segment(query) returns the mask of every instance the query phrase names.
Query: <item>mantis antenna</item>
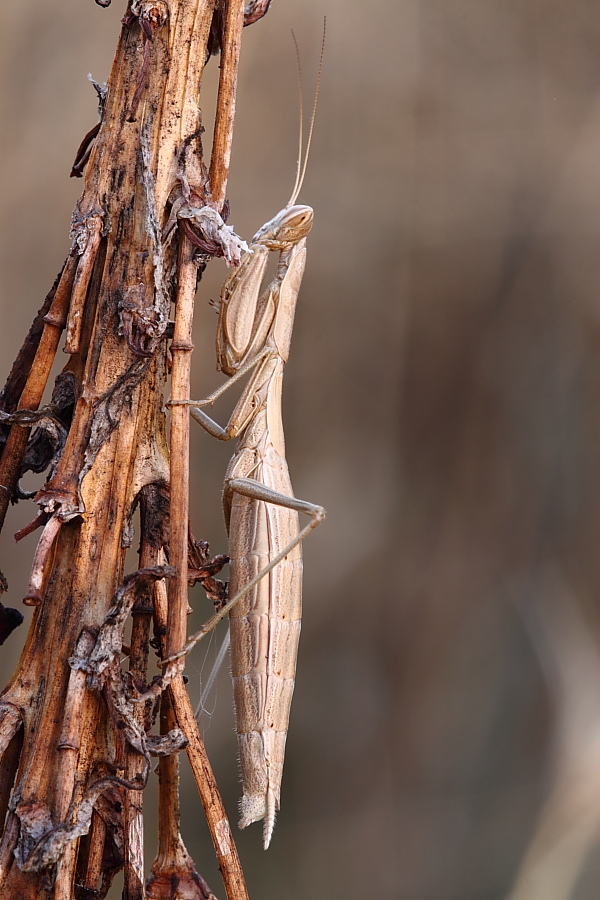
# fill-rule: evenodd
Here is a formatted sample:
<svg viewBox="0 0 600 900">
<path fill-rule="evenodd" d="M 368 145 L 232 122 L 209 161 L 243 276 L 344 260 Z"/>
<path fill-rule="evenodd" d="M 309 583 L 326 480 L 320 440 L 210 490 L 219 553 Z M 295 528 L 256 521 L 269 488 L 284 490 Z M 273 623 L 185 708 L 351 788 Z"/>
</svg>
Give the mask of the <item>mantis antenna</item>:
<svg viewBox="0 0 600 900">
<path fill-rule="evenodd" d="M 296 53 L 298 76 L 299 106 L 299 144 L 296 177 L 292 193 L 286 208 L 294 205 L 301 189 L 305 177 L 313 133 L 323 64 L 326 33 L 326 18 L 324 16 L 321 48 L 315 93 L 306 148 L 302 162 L 303 126 L 303 102 L 301 62 L 298 44 L 294 31 L 292 29 L 292 37 L 294 42 Z"/>
</svg>

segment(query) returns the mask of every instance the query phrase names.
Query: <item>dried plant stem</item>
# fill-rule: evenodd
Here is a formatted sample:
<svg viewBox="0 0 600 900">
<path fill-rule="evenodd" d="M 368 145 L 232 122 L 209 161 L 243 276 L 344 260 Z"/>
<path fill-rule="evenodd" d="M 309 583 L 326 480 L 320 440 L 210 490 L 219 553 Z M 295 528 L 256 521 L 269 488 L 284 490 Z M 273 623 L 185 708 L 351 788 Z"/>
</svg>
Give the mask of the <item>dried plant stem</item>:
<svg viewBox="0 0 600 900">
<path fill-rule="evenodd" d="M 189 511 L 189 418 L 186 405 L 173 405 L 171 413 L 170 436 L 171 478 L 170 501 L 170 535 L 169 560 L 176 570 L 176 576 L 169 581 L 169 607 L 167 629 L 167 655 L 171 655 L 172 648 L 181 648 L 185 642 L 188 599 L 188 533 Z M 171 391 L 173 400 L 188 401 L 191 368 L 193 315 L 197 276 L 197 267 L 194 262 L 194 247 L 187 237 L 180 233 L 178 260 L 178 284 L 174 333 L 171 349 L 172 355 Z"/>
<path fill-rule="evenodd" d="M 175 894 L 193 900 L 216 900 L 208 885 L 196 870 L 193 862 L 186 849 L 180 834 L 179 781 L 179 761 L 177 756 L 163 757 L 159 762 L 158 850 L 147 884 L 147 900 L 167 900 Z M 161 733 L 166 734 L 175 727 L 176 722 L 168 691 L 161 697 Z"/>
<path fill-rule="evenodd" d="M 27 335 L 19 351 L 0 395 L 0 409 L 4 412 L 11 413 L 15 411 L 22 392 L 30 372 L 41 338 L 45 324 L 44 320 L 49 311 L 55 296 L 57 288 L 62 276 L 62 269 L 46 297 L 42 306 L 36 315 Z"/>
<path fill-rule="evenodd" d="M 219 85 L 213 144 L 209 176 L 212 199 L 218 209 L 222 209 L 225 198 L 232 143 L 238 71 L 242 31 L 244 20 L 244 0 L 229 0 L 226 8 Z"/>
<path fill-rule="evenodd" d="M 65 352 L 73 354 L 78 352 L 82 328 L 86 297 L 101 237 L 102 222 L 99 216 L 90 218 L 89 229 L 89 235 L 85 249 L 81 256 L 72 287 L 69 311 L 66 326 L 66 333 Z"/>
<path fill-rule="evenodd" d="M 198 264 L 219 253 L 235 266 L 243 244 L 221 220 L 228 174 L 244 4 L 231 0 L 226 8 L 217 116 L 211 163 L 212 199 L 198 135 L 203 131 L 198 96 L 216 0 L 142 0 L 129 4 L 108 84 L 102 120 L 85 168 L 84 188 L 73 217 L 73 246 L 42 322 L 39 314 L 19 356 L 28 375 L 13 370 L 0 401 L 4 411 L 39 409 L 64 326 L 70 358 L 62 375 L 70 382 L 69 423 L 60 425 L 61 442 L 52 476 L 36 496 L 45 528 L 38 542 L 26 600 L 35 605 L 30 630 L 17 670 L 0 701 L 0 895 L 10 900 L 67 899 L 104 896 L 116 871 L 124 867 L 124 900 L 144 900 L 142 787 L 150 770 L 149 753 L 177 753 L 185 745 L 217 855 L 228 900 L 249 898 L 231 831 L 181 674 L 186 661 L 179 657 L 161 682 L 146 686 L 151 614 L 161 629 L 161 658 L 178 654 L 185 645 L 188 602 L 189 387 Z M 167 816 L 158 856 L 196 886 L 198 900 L 210 900 L 212 894 L 193 866 L 179 835 L 176 758 L 161 762 L 161 809 Z M 11 427 L 0 464 L 0 527 L 21 474 L 31 425 Z M 125 549 L 131 541 L 131 520 L 138 501 L 142 509 L 141 571 L 124 579 Z M 173 400 L 169 449 L 163 404 L 168 372 L 168 321 L 175 300 L 171 387 Z M 149 703 L 166 685 L 160 738 L 153 734 Z M 124 623 L 131 612 L 133 620 L 128 673 L 121 669 Z M 214 562 L 204 574 L 207 584 L 218 569 Z M 174 900 L 171 882 L 160 897 Z M 170 483 L 170 511 L 166 511 L 166 492 Z M 161 235 L 172 219 L 169 240 Z"/>
<path fill-rule="evenodd" d="M 56 780 L 56 797 L 55 808 L 58 821 L 66 821 L 75 788 L 80 748 L 80 720 L 86 693 L 86 671 L 72 669 L 69 678 L 61 736 L 57 748 L 60 752 L 59 759 L 59 767 Z M 78 847 L 77 842 L 72 842 L 66 849 L 58 865 L 55 887 L 55 900 L 70 900 L 72 889 L 73 871 Z M 89 655 L 95 643 L 95 635 L 88 631 L 83 631 L 77 643 L 74 656 L 83 659 Z"/>
<path fill-rule="evenodd" d="M 7 812 L 11 788 L 16 771 L 22 743 L 22 718 L 19 710 L 15 707 L 3 704 L 0 708 L 0 823 L 4 822 Z"/>
<path fill-rule="evenodd" d="M 197 269 L 193 259 L 193 247 L 188 239 L 180 235 L 178 267 L 178 284 L 177 307 L 173 342 L 172 391 L 173 404 L 171 418 L 171 452 L 170 563 L 175 566 L 177 574 L 169 583 L 169 601 L 166 652 L 170 657 L 185 645 L 188 586 L 189 456 L 189 414 L 185 402 L 190 399 L 189 388 L 192 345 L 191 334 Z M 181 675 L 170 683 L 170 693 L 177 721 L 189 741 L 187 752 L 205 813 L 222 874 L 228 900 L 247 900 L 247 890 L 228 820 Z"/>
<path fill-rule="evenodd" d="M 87 863 L 83 883 L 83 887 L 93 896 L 92 892 L 96 892 L 102 873 L 102 858 L 105 844 L 106 834 L 106 826 L 100 815 L 96 812 L 93 813 L 89 836 Z"/>
<path fill-rule="evenodd" d="M 123 828 L 126 835 L 124 866 L 124 894 L 127 900 L 144 900 L 144 842 L 143 791 L 124 790 L 123 815 Z M 141 683 L 147 679 L 147 655 L 149 624 L 152 614 L 152 607 L 148 610 L 147 602 L 149 598 L 145 595 L 141 601 L 136 601 L 133 612 L 133 622 L 130 652 L 130 671 Z M 128 782 L 134 782 L 143 776 L 146 764 L 144 757 L 128 745 L 125 750 L 126 756 L 125 777 Z M 145 723 L 145 708 L 143 704 L 138 704 L 133 711 L 134 717 L 143 730 Z"/>
<path fill-rule="evenodd" d="M 49 310 L 44 317 L 44 327 L 34 359 L 17 407 L 19 409 L 37 409 L 41 402 L 56 354 L 61 334 L 65 326 L 70 300 L 71 291 L 77 268 L 78 260 L 76 256 L 69 256 Z M 0 530 L 4 523 L 6 512 L 17 484 L 26 447 L 30 432 L 30 427 L 13 425 L 7 440 L 0 463 Z"/>
<path fill-rule="evenodd" d="M 173 680 L 169 688 L 178 724 L 189 740 L 187 753 L 208 824 L 226 890 L 227 900 L 247 900 L 248 894 L 240 861 L 223 804 L 209 760 L 195 718 L 192 706 L 181 676 Z"/>
<path fill-rule="evenodd" d="M 126 850 L 124 862 L 124 893 L 127 900 L 144 900 L 143 849 L 144 845 L 143 793 L 139 791 L 124 790 L 123 827 L 127 837 L 125 845 Z M 154 610 L 152 585 L 149 591 L 142 592 L 135 602 L 132 611 L 133 621 L 129 657 L 129 670 L 135 682 L 143 684 L 147 679 L 150 630 Z M 143 490 L 140 501 L 141 535 L 139 561 L 140 568 L 149 568 L 158 564 L 158 549 L 149 537 L 146 490 Z M 144 773 L 146 763 L 144 757 L 128 745 L 126 749 L 126 781 L 133 782 Z M 146 731 L 146 704 L 137 704 L 133 712 L 134 717 L 142 729 Z"/>
</svg>

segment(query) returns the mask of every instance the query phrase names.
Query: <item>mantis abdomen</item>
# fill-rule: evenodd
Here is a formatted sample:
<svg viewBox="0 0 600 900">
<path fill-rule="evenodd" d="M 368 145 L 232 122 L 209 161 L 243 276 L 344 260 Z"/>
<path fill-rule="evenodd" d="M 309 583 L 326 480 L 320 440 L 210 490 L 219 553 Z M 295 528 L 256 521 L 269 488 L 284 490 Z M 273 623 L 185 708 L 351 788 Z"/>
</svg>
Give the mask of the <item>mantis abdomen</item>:
<svg viewBox="0 0 600 900">
<path fill-rule="evenodd" d="M 264 818 L 264 837 L 268 844 L 279 805 L 285 746 L 296 667 L 297 650 L 301 624 L 302 567 L 301 548 L 299 544 L 249 591 L 230 612 L 232 674 L 233 678 L 237 730 L 243 786 L 240 827 Z M 268 565 L 280 550 L 290 544 L 298 534 L 298 516 L 295 511 L 235 493 L 232 497 L 230 544 L 232 554 L 230 568 L 230 589 L 232 596 Z M 251 476 L 278 493 L 293 496 L 285 461 L 270 447 Z M 243 454 L 233 459 L 231 477 L 246 477 Z"/>
</svg>

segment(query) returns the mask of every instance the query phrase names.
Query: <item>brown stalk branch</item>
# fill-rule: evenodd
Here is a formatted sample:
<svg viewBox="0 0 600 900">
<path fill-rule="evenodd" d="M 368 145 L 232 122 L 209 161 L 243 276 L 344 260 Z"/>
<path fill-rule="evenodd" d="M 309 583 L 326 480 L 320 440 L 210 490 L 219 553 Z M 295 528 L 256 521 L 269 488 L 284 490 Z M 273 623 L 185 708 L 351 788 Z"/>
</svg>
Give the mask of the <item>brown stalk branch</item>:
<svg viewBox="0 0 600 900">
<path fill-rule="evenodd" d="M 81 717 L 86 691 L 86 672 L 73 668 L 70 673 L 66 696 L 65 708 L 61 734 L 57 748 L 60 752 L 56 788 L 55 814 L 60 822 L 66 821 L 76 785 L 77 769 L 81 744 L 80 737 Z M 70 900 L 72 892 L 73 869 L 79 843 L 75 841 L 68 844 L 59 862 L 55 885 L 54 900 Z M 74 656 L 79 659 L 87 658 L 95 643 L 95 636 L 92 632 L 83 630 L 76 646 Z"/>
<path fill-rule="evenodd" d="M 205 881 L 196 870 L 193 862 L 186 849 L 180 833 L 179 776 L 179 760 L 176 755 L 160 758 L 158 769 L 159 779 L 158 823 L 158 851 L 147 882 L 146 893 L 148 900 L 172 900 L 173 896 L 181 896 L 193 900 L 217 900 Z M 169 694 L 165 691 L 161 698 L 161 734 L 168 734 L 177 724 L 172 708 Z"/>
<path fill-rule="evenodd" d="M 103 858 L 106 836 L 106 824 L 97 811 L 93 812 L 88 841 L 88 850 L 84 876 L 82 882 L 83 889 L 89 892 L 90 897 L 96 896 L 98 890 L 98 886 L 103 870 Z"/>
<path fill-rule="evenodd" d="M 167 625 L 166 653 L 169 657 L 185 644 L 188 598 L 189 450 L 189 414 L 183 401 L 189 400 L 193 313 L 197 273 L 192 242 L 180 231 L 179 238 L 177 306 L 172 350 L 173 360 L 171 382 L 172 397 L 180 403 L 173 406 L 171 413 L 171 481 L 169 562 L 176 568 L 176 576 L 169 581 L 169 603 Z M 175 715 L 181 729 L 189 741 L 187 752 L 205 813 L 221 871 L 228 900 L 247 900 L 247 891 L 239 859 L 224 808 L 181 674 L 170 681 L 169 689 Z"/>
<path fill-rule="evenodd" d="M 244 23 L 244 0 L 229 0 L 225 16 L 221 63 L 213 142 L 209 176 L 212 199 L 218 210 L 222 210 L 224 205 L 230 161 L 234 121 L 238 70 L 241 45 L 241 36 Z"/>
<path fill-rule="evenodd" d="M 68 312 L 72 287 L 79 261 L 77 256 L 69 255 L 48 313 L 44 317 L 44 327 L 27 380 L 23 388 L 17 408 L 34 410 L 38 408 L 42 399 L 58 347 L 61 334 L 65 326 Z M 12 498 L 18 481 L 31 427 L 14 425 L 9 433 L 0 462 L 0 531 L 3 526 L 8 506 Z"/>
<path fill-rule="evenodd" d="M 36 315 L 29 331 L 19 351 L 0 395 L 0 409 L 4 412 L 10 413 L 17 409 L 18 402 L 30 372 L 32 364 L 40 342 L 44 328 L 44 320 L 49 311 L 62 275 L 62 269 L 46 297 L 42 306 Z"/>
<path fill-rule="evenodd" d="M 185 406 L 173 406 L 171 413 L 170 438 L 171 477 L 170 500 L 170 535 L 169 560 L 176 573 L 169 583 L 169 607 L 167 627 L 167 655 L 171 655 L 171 648 L 180 648 L 185 641 L 188 599 L 188 531 L 189 509 L 189 417 Z M 193 314 L 197 275 L 193 244 L 180 232 L 178 252 L 178 285 L 174 334 L 171 347 L 172 357 L 171 388 L 173 397 L 182 400 L 188 400 L 191 366 Z"/>
<path fill-rule="evenodd" d="M 80 748 L 80 732 L 81 716 L 86 690 L 86 671 L 76 668 L 71 668 L 67 690 L 61 733 L 57 747 L 60 752 L 59 765 L 56 782 L 56 801 L 55 805 L 56 815 L 59 821 L 66 820 L 76 781 L 77 765 Z M 96 636 L 91 632 L 84 629 L 75 647 L 74 658 L 84 660 L 88 658 L 96 642 Z"/>
<path fill-rule="evenodd" d="M 129 900 L 144 900 L 143 854 L 144 840 L 143 792 L 124 791 L 123 827 L 126 837 L 124 867 L 124 896 Z M 138 594 L 132 609 L 132 627 L 129 660 L 129 671 L 134 685 L 145 684 L 147 678 L 150 631 L 153 612 L 154 585 L 146 584 Z M 159 550 L 153 541 L 149 511 L 152 507 L 152 485 L 141 491 L 140 502 L 140 515 L 141 531 L 139 561 L 140 569 L 150 569 L 158 565 Z M 145 758 L 129 745 L 126 750 L 126 777 L 130 782 L 144 773 Z M 134 708 L 133 715 L 140 729 L 147 733 L 151 723 L 147 714 L 147 704 L 141 703 Z M 168 735 L 168 730 L 160 734 Z"/>
<path fill-rule="evenodd" d="M 80 257 L 72 288 L 70 304 L 66 327 L 65 353 L 76 354 L 79 349 L 86 297 L 101 238 L 102 226 L 102 219 L 99 214 L 88 218 L 81 224 L 87 231 L 86 245 Z"/>
<path fill-rule="evenodd" d="M 0 527 L 23 470 L 43 471 L 42 458 L 52 461 L 53 475 L 35 499 L 44 512 L 20 536 L 44 524 L 34 559 L 28 596 L 37 605 L 20 663 L 0 705 L 0 883 L 3 896 L 37 900 L 55 873 L 54 900 L 104 896 L 116 871 L 125 868 L 124 900 L 144 900 L 142 791 L 150 770 L 150 755 L 161 756 L 161 810 L 167 814 L 158 856 L 203 900 L 213 897 L 184 848 L 179 831 L 177 753 L 186 746 L 229 900 L 249 898 L 231 831 L 181 673 L 186 662 L 177 656 L 185 646 L 189 579 L 202 581 L 219 604 L 224 598 L 224 586 L 214 578 L 223 559 L 204 560 L 198 549 L 189 565 L 189 391 L 194 303 L 199 263 L 217 254 L 236 266 L 244 246 L 221 219 L 228 177 L 244 4 L 230 0 L 225 11 L 222 64 L 210 171 L 211 201 L 199 136 L 202 123 L 197 99 L 216 0 L 134 0 L 120 37 L 101 123 L 81 149 L 80 172 L 86 159 L 84 190 L 73 217 L 73 247 L 59 280 L 18 356 L 24 371 L 12 371 L 0 402 L 11 417 L 2 430 L 11 426 L 0 463 Z M 49 427 L 42 426 L 50 448 L 45 455 L 29 437 L 66 324 L 70 387 L 68 413 L 55 415 L 61 441 L 52 443 Z M 162 658 L 178 657 L 169 670 L 148 689 L 149 620 L 153 606 Z M 131 517 L 137 498 L 141 501 L 142 535 L 139 571 L 124 578 L 125 553 L 132 540 Z M 168 348 L 164 335 L 173 299 L 176 303 L 172 345 L 170 449 L 167 443 L 163 402 L 168 373 Z M 133 617 L 128 673 L 122 669 L 123 631 L 129 615 Z M 161 735 L 151 735 L 152 701 L 162 691 Z M 245 10 L 258 19 L 269 6 L 262 0 Z M 161 888 L 155 877 L 156 896 L 172 898 L 172 885 Z M 128 25 L 138 15 L 146 43 L 142 59 L 139 27 Z M 165 497 L 157 488 L 170 482 L 169 521 Z M 160 239 L 172 218 L 172 242 Z M 160 511 L 158 529 L 149 508 Z"/>
<path fill-rule="evenodd" d="M 191 703 L 182 678 L 178 676 L 170 683 L 169 690 L 178 724 L 190 743 L 186 750 L 203 807 L 224 883 L 227 900 L 248 900 L 248 894 L 241 865 L 227 816 L 207 754 L 200 734 Z"/>
<path fill-rule="evenodd" d="M 178 675 L 169 682 L 168 693 L 177 723 L 189 742 L 186 750 L 203 808 L 219 864 L 228 900 L 249 900 L 242 868 L 221 797 L 198 727 L 182 676 Z M 167 618 L 167 599 L 163 581 L 157 584 L 155 598 L 155 626 L 157 634 L 165 634 Z M 164 798 L 164 804 L 173 804 L 170 785 Z M 164 836 L 166 842 L 173 833 L 173 824 Z M 164 656 L 165 642 L 161 641 Z M 167 770 L 172 777 L 173 771 Z M 172 852 L 170 859 L 175 858 Z"/>
</svg>

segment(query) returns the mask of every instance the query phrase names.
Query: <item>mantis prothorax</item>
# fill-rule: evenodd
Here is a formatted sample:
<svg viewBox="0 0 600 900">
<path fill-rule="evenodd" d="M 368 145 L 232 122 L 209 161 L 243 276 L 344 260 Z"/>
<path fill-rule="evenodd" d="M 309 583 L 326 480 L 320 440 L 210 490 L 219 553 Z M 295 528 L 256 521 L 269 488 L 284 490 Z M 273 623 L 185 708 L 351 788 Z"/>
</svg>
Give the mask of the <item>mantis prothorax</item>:
<svg viewBox="0 0 600 900">
<path fill-rule="evenodd" d="M 231 379 L 203 401 L 190 401 L 192 417 L 219 440 L 240 439 L 225 476 L 223 502 L 229 537 L 230 574 L 229 589 L 231 600 L 186 646 L 185 651 L 228 611 L 230 616 L 231 660 L 243 793 L 240 805 L 240 828 L 264 818 L 263 845 L 269 847 L 279 806 L 285 745 L 295 674 L 301 615 L 302 573 L 301 541 L 326 516 L 323 507 L 294 498 L 286 461 L 281 411 L 282 376 L 289 352 L 296 303 L 306 260 L 306 238 L 313 224 L 313 208 L 296 203 L 305 173 L 312 134 L 321 64 L 306 151 L 302 165 L 302 127 L 296 182 L 288 204 L 255 234 L 247 254 L 225 282 L 221 292 L 217 333 L 217 367 Z M 249 373 L 249 379 L 225 429 L 212 420 L 200 407 L 212 404 L 227 388 Z M 279 252 L 277 272 L 263 293 L 260 289 L 270 252 Z M 300 532 L 297 512 L 307 513 L 311 519 Z"/>
</svg>

